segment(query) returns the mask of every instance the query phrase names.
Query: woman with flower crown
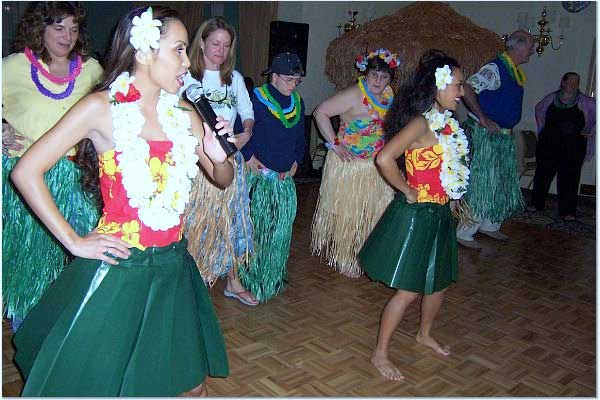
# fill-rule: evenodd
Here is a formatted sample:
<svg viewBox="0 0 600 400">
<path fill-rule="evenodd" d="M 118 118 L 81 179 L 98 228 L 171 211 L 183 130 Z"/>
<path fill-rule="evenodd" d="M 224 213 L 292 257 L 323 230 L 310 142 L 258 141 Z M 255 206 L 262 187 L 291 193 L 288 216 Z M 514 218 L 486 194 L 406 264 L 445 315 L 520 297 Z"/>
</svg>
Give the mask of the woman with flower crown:
<svg viewBox="0 0 600 400">
<path fill-rule="evenodd" d="M 186 48 L 189 42 L 186 28 L 172 9 L 160 7 L 134 9 L 120 20 L 106 61 L 107 75 L 97 89 L 78 103 L 25 153 L 10 176 L 28 204 L 50 231 L 76 258 L 48 289 L 14 336 L 16 351 L 15 359 L 26 379 L 22 396 L 145 396 L 206 395 L 205 376 L 227 376 L 228 366 L 223 338 L 206 288 L 182 236 L 182 217 L 199 162 L 213 180 L 224 187 L 232 182 L 233 168 L 212 132 L 187 103 L 176 95 L 189 66 Z M 100 191 L 105 205 L 97 229 L 84 236 L 77 234 L 56 207 L 42 176 L 74 144 L 83 139 L 97 152 Z M 228 123 L 219 118 L 218 135 L 229 135 L 232 130 Z"/>
<path fill-rule="evenodd" d="M 416 341 L 447 357 L 450 353 L 449 347 L 440 345 L 430 334 L 434 319 L 440 308 L 447 287 L 457 280 L 457 244 L 454 220 L 449 205 L 449 200 L 459 199 L 466 191 L 469 176 L 467 139 L 457 121 L 451 116 L 463 96 L 463 74 L 457 61 L 439 50 L 430 50 L 424 53 L 410 82 L 401 90 L 401 94 L 393 103 L 385 121 L 385 145 L 376 160 L 383 176 L 398 192 L 377 223 L 358 255 L 359 262 L 368 276 L 398 290 L 385 305 L 382 313 L 376 348 L 370 361 L 387 380 L 404 380 L 403 375 L 389 359 L 389 346 L 392 335 L 409 305 L 421 294 L 421 319 Z M 400 157 L 405 165 L 405 175 L 399 169 L 397 161 Z"/>
<path fill-rule="evenodd" d="M 103 71 L 98 62 L 89 56 L 89 44 L 86 28 L 86 16 L 83 7 L 72 2 L 32 2 L 20 22 L 14 44 L 15 52 L 2 60 L 3 153 L 2 158 L 3 195 L 2 210 L 3 231 L 2 240 L 2 285 L 4 314 L 11 319 L 13 332 L 17 330 L 22 320 L 37 302 L 46 288 L 60 273 L 68 261 L 69 253 L 53 237 L 30 209 L 26 206 L 7 176 L 24 152 L 61 118 L 77 101 L 92 90 L 102 77 Z M 78 234 L 84 235 L 93 229 L 99 218 L 98 208 L 93 199 L 82 190 L 80 169 L 76 166 L 75 145 L 44 175 L 51 194 L 60 210 Z"/>
<path fill-rule="evenodd" d="M 311 247 L 313 254 L 324 255 L 328 265 L 344 275 L 354 279 L 364 274 L 357 262 L 356 254 L 378 219 L 393 197 L 393 191 L 379 174 L 373 160 L 383 146 L 383 120 L 393 100 L 393 92 L 389 84 L 399 63 L 397 56 L 384 48 L 357 57 L 356 66 L 361 73 L 357 83 L 321 103 L 314 112 L 314 117 L 330 151 L 326 158 L 317 206 L 313 219 Z M 340 115 L 341 123 L 336 137 L 330 118 Z"/>
</svg>

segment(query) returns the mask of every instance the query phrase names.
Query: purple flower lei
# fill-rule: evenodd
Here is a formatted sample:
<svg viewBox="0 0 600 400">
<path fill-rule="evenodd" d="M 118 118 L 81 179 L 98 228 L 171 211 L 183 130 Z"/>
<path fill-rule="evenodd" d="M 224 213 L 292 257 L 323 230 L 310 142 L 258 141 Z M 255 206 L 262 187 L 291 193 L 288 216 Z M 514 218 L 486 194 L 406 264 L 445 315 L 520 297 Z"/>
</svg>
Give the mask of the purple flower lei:
<svg viewBox="0 0 600 400">
<path fill-rule="evenodd" d="M 65 98 L 71 95 L 73 91 L 75 83 L 75 78 L 70 81 L 67 87 L 63 92 L 59 93 L 53 93 L 49 90 L 43 86 L 38 77 L 38 70 L 32 63 L 30 66 L 31 78 L 40 93 L 55 100 L 60 100 Z M 77 64 L 76 60 L 71 60 L 69 66 L 69 75 L 73 72 Z"/>
</svg>

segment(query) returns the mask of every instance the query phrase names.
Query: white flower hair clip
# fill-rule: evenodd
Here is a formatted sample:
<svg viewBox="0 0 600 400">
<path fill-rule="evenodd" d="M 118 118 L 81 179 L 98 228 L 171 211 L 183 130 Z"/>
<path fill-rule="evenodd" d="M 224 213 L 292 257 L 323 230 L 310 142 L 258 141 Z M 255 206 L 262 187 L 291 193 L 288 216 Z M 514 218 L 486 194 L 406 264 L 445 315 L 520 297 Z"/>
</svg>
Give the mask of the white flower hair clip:
<svg viewBox="0 0 600 400">
<path fill-rule="evenodd" d="M 150 7 L 140 15 L 142 16 L 135 16 L 132 21 L 134 26 L 131 29 L 129 43 L 137 50 L 141 50 L 142 52 L 146 52 L 150 50 L 150 48 L 159 49 L 160 31 L 158 27 L 162 25 L 161 21 L 153 18 L 152 8 Z"/>
<path fill-rule="evenodd" d="M 453 78 L 450 67 L 447 65 L 443 65 L 445 66 L 436 68 L 435 76 L 436 80 L 436 86 L 438 90 L 442 90 L 446 89 L 447 85 L 452 83 Z"/>
</svg>

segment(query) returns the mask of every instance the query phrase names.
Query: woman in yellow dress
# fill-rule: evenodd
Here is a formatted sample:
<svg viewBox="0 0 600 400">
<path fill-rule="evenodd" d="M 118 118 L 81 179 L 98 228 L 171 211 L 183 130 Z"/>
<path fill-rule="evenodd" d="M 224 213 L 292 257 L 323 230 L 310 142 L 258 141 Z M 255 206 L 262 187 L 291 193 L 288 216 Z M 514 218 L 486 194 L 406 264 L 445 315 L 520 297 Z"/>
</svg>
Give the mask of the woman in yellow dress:
<svg viewBox="0 0 600 400">
<path fill-rule="evenodd" d="M 89 56 L 89 44 L 86 28 L 86 16 L 83 8 L 72 2 L 34 2 L 26 11 L 19 26 L 14 45 L 16 52 L 2 59 L 3 152 L 3 202 L 2 209 L 3 231 L 2 246 L 3 280 L 2 284 L 4 315 L 12 319 L 12 327 L 16 332 L 20 323 L 48 286 L 60 273 L 68 261 L 69 253 L 52 236 L 23 202 L 8 177 L 15 164 L 27 149 L 60 120 L 63 115 L 101 80 L 103 71 L 98 62 Z M 82 174 L 75 162 L 75 146 L 44 176 L 49 188 L 61 211 L 79 234 L 86 234 L 96 225 L 99 216 L 98 206 L 92 197 L 82 190 L 81 180 Z"/>
</svg>

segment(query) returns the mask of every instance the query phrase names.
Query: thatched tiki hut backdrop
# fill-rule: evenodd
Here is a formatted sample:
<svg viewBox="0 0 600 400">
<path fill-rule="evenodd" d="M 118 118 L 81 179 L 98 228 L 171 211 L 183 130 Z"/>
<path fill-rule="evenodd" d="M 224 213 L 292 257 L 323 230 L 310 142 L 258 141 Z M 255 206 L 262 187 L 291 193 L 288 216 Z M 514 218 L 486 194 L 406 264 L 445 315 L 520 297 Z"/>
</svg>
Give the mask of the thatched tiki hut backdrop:
<svg viewBox="0 0 600 400">
<path fill-rule="evenodd" d="M 350 31 L 335 39 L 329 44 L 326 55 L 326 65 L 325 72 L 328 78 L 339 90 L 355 82 L 358 72 L 354 65 L 355 59 L 358 54 L 384 47 L 399 55 L 400 63 L 393 85 L 395 90 L 406 80 L 415 68 L 421 54 L 426 50 L 432 48 L 440 49 L 457 59 L 463 68 L 465 76 L 472 74 L 504 48 L 503 42 L 499 35 L 487 29 L 477 26 L 467 18 L 459 14 L 446 4 L 435 2 L 419 2 L 401 9 L 395 13 L 366 23 L 356 30 Z"/>
</svg>

